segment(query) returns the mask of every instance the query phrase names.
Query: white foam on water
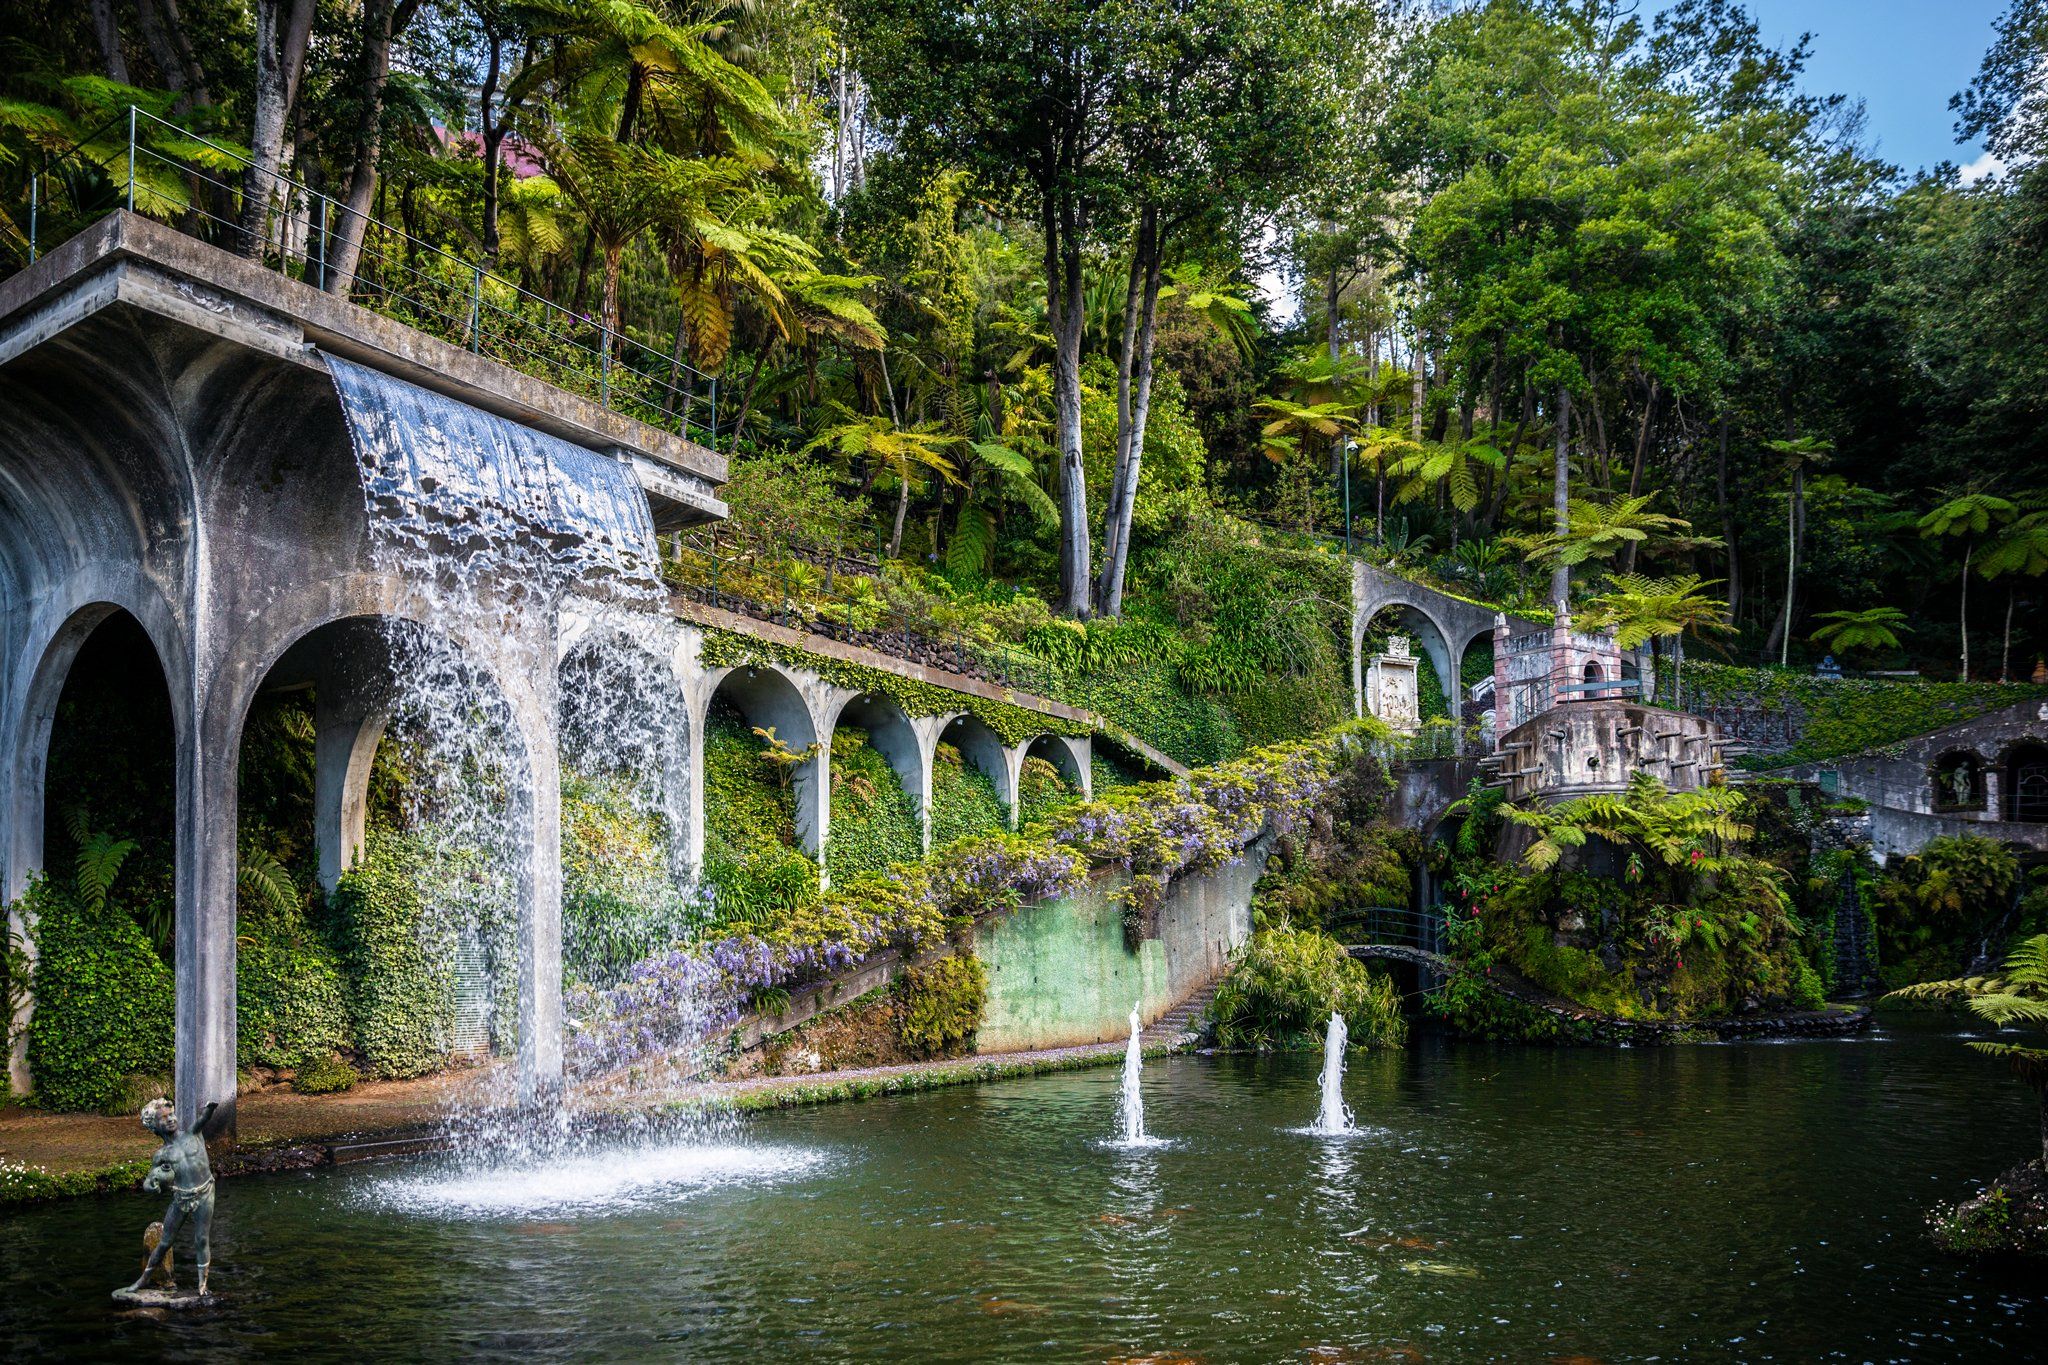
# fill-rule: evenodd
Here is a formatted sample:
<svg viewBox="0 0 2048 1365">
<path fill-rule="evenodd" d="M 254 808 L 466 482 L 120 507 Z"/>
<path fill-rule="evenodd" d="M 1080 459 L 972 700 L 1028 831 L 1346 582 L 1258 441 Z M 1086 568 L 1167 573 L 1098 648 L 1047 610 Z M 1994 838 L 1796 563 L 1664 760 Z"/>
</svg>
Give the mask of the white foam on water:
<svg viewBox="0 0 2048 1365">
<path fill-rule="evenodd" d="M 367 1197 L 382 1206 L 418 1215 L 473 1219 L 611 1214 L 676 1202 L 725 1186 L 765 1184 L 805 1174 L 825 1164 L 824 1153 L 798 1148 L 681 1142 L 667 1145 L 593 1150 L 546 1160 L 475 1164 L 380 1178 L 368 1188 Z"/>
</svg>

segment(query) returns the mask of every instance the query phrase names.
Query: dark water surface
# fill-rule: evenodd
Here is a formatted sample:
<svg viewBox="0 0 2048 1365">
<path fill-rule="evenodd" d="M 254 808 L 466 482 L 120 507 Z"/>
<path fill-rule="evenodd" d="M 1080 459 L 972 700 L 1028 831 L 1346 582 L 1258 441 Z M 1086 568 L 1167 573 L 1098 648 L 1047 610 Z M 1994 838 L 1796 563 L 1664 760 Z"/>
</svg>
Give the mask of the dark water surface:
<svg viewBox="0 0 2048 1365">
<path fill-rule="evenodd" d="M 1498 1048 L 1421 1039 L 1405 1054 L 1355 1059 L 1346 1094 L 1366 1134 L 1325 1140 L 1294 1131 L 1316 1112 L 1316 1059 L 1176 1059 L 1147 1068 L 1148 1126 L 1172 1145 L 1139 1153 L 1108 1149 L 1119 1075 L 1112 1068 L 754 1118 L 732 1146 L 600 1154 L 554 1177 L 466 1176 L 419 1163 L 232 1181 L 221 1187 L 215 1285 L 229 1300 L 213 1317 L 166 1323 L 120 1318 L 108 1300 L 161 1201 L 132 1194 L 0 1214 L 0 1355 L 10 1359 L 818 1359 L 1334 1361 L 2021 1360 L 2048 1355 L 2048 1275 L 1967 1267 L 1936 1256 L 1923 1237 L 1923 1209 L 2027 1157 L 2035 1127 L 2026 1093 L 1962 1049 L 1949 1025 L 1901 1019 L 1867 1040 L 1615 1051 Z"/>
</svg>

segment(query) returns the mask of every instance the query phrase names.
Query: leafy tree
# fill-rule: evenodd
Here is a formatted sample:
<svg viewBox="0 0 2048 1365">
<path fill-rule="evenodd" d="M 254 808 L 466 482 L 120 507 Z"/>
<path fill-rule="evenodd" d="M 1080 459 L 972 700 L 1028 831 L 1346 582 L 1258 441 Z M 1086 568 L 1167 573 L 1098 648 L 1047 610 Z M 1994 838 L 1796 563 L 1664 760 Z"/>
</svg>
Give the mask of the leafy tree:
<svg viewBox="0 0 2048 1365">
<path fill-rule="evenodd" d="M 1972 558 L 1982 537 L 1995 526 L 2005 524 L 2019 512 L 2017 505 L 2006 499 L 1983 491 L 1968 491 L 1951 497 L 1922 517 L 1917 524 L 1923 537 L 1958 537 L 1965 541 L 1965 553 L 1960 579 L 1959 629 L 1961 644 L 1961 678 L 1967 680 L 1970 675 L 1969 639 L 1967 618 L 1968 584 Z"/>
</svg>

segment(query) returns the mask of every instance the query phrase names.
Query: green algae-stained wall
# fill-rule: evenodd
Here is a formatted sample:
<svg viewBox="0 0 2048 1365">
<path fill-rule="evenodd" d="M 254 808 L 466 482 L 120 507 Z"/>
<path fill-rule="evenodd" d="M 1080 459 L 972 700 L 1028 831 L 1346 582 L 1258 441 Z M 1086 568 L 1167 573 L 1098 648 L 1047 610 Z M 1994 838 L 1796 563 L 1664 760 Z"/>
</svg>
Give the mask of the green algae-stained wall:
<svg viewBox="0 0 2048 1365">
<path fill-rule="evenodd" d="M 1148 1025 L 1213 979 L 1250 933 L 1250 894 L 1265 864 L 1266 848 L 1262 842 L 1238 865 L 1179 880 L 1170 889 L 1159 915 L 1159 937 L 1144 941 L 1136 954 L 1126 950 L 1120 912 L 1110 899 L 1122 878 L 1099 878 L 1077 896 L 1033 905 L 976 926 L 974 947 L 988 970 L 988 999 L 976 1038 L 977 1051 L 988 1053 L 1109 1041 L 1127 1036 L 1130 1006 L 1137 1001 Z"/>
</svg>

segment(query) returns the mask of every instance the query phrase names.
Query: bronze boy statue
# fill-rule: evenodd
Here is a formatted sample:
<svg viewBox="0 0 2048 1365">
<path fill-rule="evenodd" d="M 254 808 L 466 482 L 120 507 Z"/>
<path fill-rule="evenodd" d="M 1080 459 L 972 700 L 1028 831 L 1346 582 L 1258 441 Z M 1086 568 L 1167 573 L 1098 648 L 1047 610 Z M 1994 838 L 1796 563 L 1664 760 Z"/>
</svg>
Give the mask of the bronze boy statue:
<svg viewBox="0 0 2048 1365">
<path fill-rule="evenodd" d="M 210 1228 L 214 1207 L 214 1181 L 206 1146 L 209 1127 L 218 1105 L 209 1103 L 191 1130 L 178 1130 L 170 1101 L 160 1098 L 147 1103 L 140 1116 L 144 1127 L 165 1140 L 153 1158 L 142 1188 L 153 1191 L 168 1188 L 172 1199 L 164 1218 L 162 1235 L 146 1261 L 142 1274 L 131 1286 L 115 1292 L 118 1299 L 141 1295 L 160 1261 L 170 1254 L 173 1240 L 184 1222 L 192 1222 L 198 1279 L 197 1298 L 205 1299 L 210 1265 Z"/>
</svg>

